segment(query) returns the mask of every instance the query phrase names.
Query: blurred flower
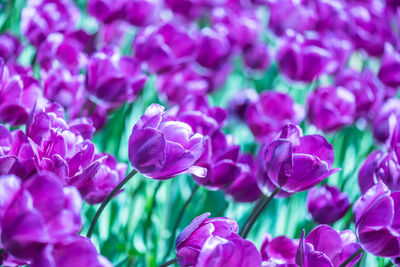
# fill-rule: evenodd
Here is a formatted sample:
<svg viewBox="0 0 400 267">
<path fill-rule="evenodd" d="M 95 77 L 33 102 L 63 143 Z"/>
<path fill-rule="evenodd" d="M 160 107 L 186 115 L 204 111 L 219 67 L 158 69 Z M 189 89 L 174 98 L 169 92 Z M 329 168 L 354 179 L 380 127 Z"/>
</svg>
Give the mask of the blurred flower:
<svg viewBox="0 0 400 267">
<path fill-rule="evenodd" d="M 326 87 L 319 87 L 308 95 L 307 100 L 307 109 L 308 107 L 307 117 L 308 121 L 315 126 L 325 132 L 334 132 L 345 126 L 349 125 L 354 122 L 354 115 L 356 107 L 356 100 L 352 92 L 342 87 L 328 86 Z"/>
<path fill-rule="evenodd" d="M 167 23 L 160 26 L 148 26 L 136 35 L 133 44 L 133 48 L 135 52 L 135 56 L 142 62 L 146 63 L 147 69 L 151 72 L 159 73 L 169 69 L 174 66 L 176 66 L 193 61 L 195 57 L 197 49 L 197 44 L 193 35 L 192 32 L 183 26 L 172 23 Z"/>
<path fill-rule="evenodd" d="M 103 24 L 99 26 L 99 29 L 97 33 L 96 46 L 96 47 L 101 48 L 112 45 L 116 47 L 121 47 L 123 44 L 124 38 L 126 35 L 130 30 L 130 25 L 126 21 L 118 20 L 107 24 Z"/>
<path fill-rule="evenodd" d="M 267 235 L 262 244 L 261 249 L 261 253 L 263 261 L 266 261 L 270 263 L 283 264 L 294 264 L 295 262 L 296 254 L 298 246 L 298 240 L 293 240 L 285 236 L 279 236 L 273 239 L 271 235 Z"/>
<path fill-rule="evenodd" d="M 126 1 L 124 0 L 89 0 L 88 3 L 87 9 L 89 14 L 94 17 L 99 21 L 106 24 L 114 21 L 119 19 L 123 19 L 124 17 L 124 5 Z"/>
<path fill-rule="evenodd" d="M 279 69 L 284 76 L 295 81 L 311 82 L 322 74 L 326 72 L 332 56 L 329 50 L 325 48 L 321 41 L 314 39 L 307 39 L 300 35 L 297 34 L 293 36 L 286 36 L 281 39 L 282 43 L 277 55 L 277 60 Z"/>
<path fill-rule="evenodd" d="M 196 133 L 194 134 L 190 126 L 182 121 L 176 120 L 168 120 L 164 112 L 164 108 L 157 104 L 153 104 L 146 109 L 144 114 L 135 125 L 129 140 L 129 159 L 132 165 L 137 171 L 146 176 L 155 179 L 162 180 L 171 178 L 182 173 L 193 173 L 199 176 L 205 176 L 206 174 L 204 169 L 194 165 L 204 151 L 204 144 L 203 135 Z"/>
<path fill-rule="evenodd" d="M 71 235 L 77 234 L 81 227 L 81 200 L 78 191 L 73 187 L 63 187 L 58 178 L 50 173 L 44 173 L 32 177 L 21 185 L 21 180 L 14 176 L 2 176 L 0 179 L 0 191 L 9 193 L 2 195 L 1 232 L 2 248 L 15 257 L 24 260 L 32 260 L 37 256 L 47 243 L 53 244 L 63 240 L 67 237 Z"/>
<path fill-rule="evenodd" d="M 234 179 L 234 180 L 223 192 L 233 197 L 234 200 L 238 202 L 253 202 L 261 197 L 262 193 L 258 187 L 255 171 L 256 167 L 255 160 L 251 154 L 241 154 L 238 158 L 238 164 L 241 169 L 240 175 Z"/>
<path fill-rule="evenodd" d="M 361 244 L 366 251 L 374 255 L 381 257 L 397 257 L 400 255 L 399 240 L 399 225 L 398 220 L 399 216 L 398 211 L 400 196 L 400 192 L 392 192 L 381 182 L 379 182 L 372 187 L 363 195 L 358 199 L 354 206 L 353 210 L 355 214 L 355 220 L 356 230 Z"/>
<path fill-rule="evenodd" d="M 274 91 L 266 91 L 261 94 L 257 102 L 250 104 L 245 115 L 247 124 L 257 140 L 261 141 L 263 140 L 267 140 L 271 141 L 277 134 L 281 130 L 284 125 L 290 122 L 297 124 L 303 120 L 304 116 L 304 111 L 302 106 L 294 102 L 290 95 Z"/>
<path fill-rule="evenodd" d="M 314 220 L 319 224 L 333 224 L 344 216 L 350 207 L 349 199 L 347 193 L 341 192 L 338 188 L 330 186 L 324 185 L 316 188 L 312 188 L 309 192 L 307 196 L 307 207 Z"/>
<path fill-rule="evenodd" d="M 141 27 L 149 25 L 153 23 L 153 24 L 159 19 L 160 11 L 162 3 L 160 0 L 132 0 L 125 3 L 125 14 L 126 20 L 130 23 L 135 26 Z"/>
<path fill-rule="evenodd" d="M 304 240 L 304 231 L 301 238 L 296 258 L 296 262 L 298 265 L 306 267 L 325 266 L 339 267 L 346 260 L 361 247 L 357 242 L 357 237 L 351 230 L 337 231 L 327 225 L 320 225 L 310 232 Z M 355 265 L 360 259 L 362 255 L 361 254 L 346 265 L 350 267 Z"/>
<path fill-rule="evenodd" d="M 240 119 L 244 121 L 246 112 L 249 106 L 254 104 L 258 101 L 259 97 L 257 92 L 253 89 L 243 89 L 236 93 L 232 98 L 229 103 L 228 107 L 229 115 L 233 116 Z"/>
<path fill-rule="evenodd" d="M 301 5 L 305 5 L 307 8 L 306 10 L 311 13 L 314 17 L 313 18 L 314 29 L 319 32 L 326 32 L 331 31 L 337 34 L 342 31 L 346 30 L 348 26 L 348 15 L 346 11 L 346 3 L 339 0 L 303 0 Z M 297 25 L 294 21 L 295 27 L 302 27 Z"/>
<path fill-rule="evenodd" d="M 326 33 L 319 35 L 319 39 L 321 40 L 324 47 L 331 53 L 331 57 L 329 63 L 326 67 L 325 71 L 329 74 L 333 74 L 336 75 L 336 73 L 345 67 L 354 49 L 353 45 L 351 41 L 346 34 L 340 33 Z"/>
<path fill-rule="evenodd" d="M 237 235 L 238 231 L 238 225 L 234 220 L 224 217 L 220 217 L 208 219 L 211 213 L 206 213 L 197 217 L 181 232 L 176 241 L 176 249 L 177 259 L 180 266 L 223 266 L 227 264 L 234 267 L 247 266 L 261 266 L 261 257 L 257 250 L 252 243 L 243 239 Z"/>
<path fill-rule="evenodd" d="M 210 9 L 214 7 L 219 5 L 223 5 L 227 0 L 165 0 L 166 6 L 171 9 L 174 13 L 182 16 L 190 20 L 193 20 L 203 15 Z"/>
<path fill-rule="evenodd" d="M 394 128 L 396 123 L 400 118 L 400 100 L 395 97 L 385 101 L 382 106 L 378 109 L 374 119 L 373 126 L 373 134 L 375 139 L 381 143 L 385 143 L 389 138 Z"/>
<path fill-rule="evenodd" d="M 371 153 L 366 159 L 359 172 L 359 183 L 360 189 L 362 193 L 366 193 L 371 187 L 380 182 L 382 182 L 392 191 L 400 191 L 400 165 L 399 161 L 398 156 L 395 151 L 391 150 L 391 151 L 385 153 L 379 150 L 378 150 Z"/>
<path fill-rule="evenodd" d="M 261 151 L 263 161 L 259 164 L 263 165 L 265 172 L 260 172 L 265 175 L 259 175 L 258 178 L 263 191 L 269 191 L 271 182 L 275 187 L 279 187 L 284 192 L 288 194 L 310 189 L 340 169 L 332 168 L 334 157 L 334 151 L 332 145 L 328 143 L 324 137 L 320 135 L 311 135 L 303 136 L 300 128 L 292 124 L 288 124 L 283 129 L 278 137 L 270 143 L 265 143 L 264 147 Z"/>
<path fill-rule="evenodd" d="M 92 55 L 88 62 L 86 79 L 87 91 L 90 97 L 93 97 L 93 102 L 98 102 L 103 105 L 112 107 L 126 102 L 130 102 L 134 100 L 138 92 L 143 88 L 147 78 L 141 71 L 139 64 L 135 58 L 121 55 L 111 49 L 111 51 L 99 52 Z"/>
<path fill-rule="evenodd" d="M 248 68 L 256 70 L 264 71 L 269 67 L 270 63 L 270 57 L 267 45 L 266 45 L 262 43 L 257 43 L 255 44 L 245 48 L 244 51 L 244 62 Z"/>
<path fill-rule="evenodd" d="M 10 61 L 16 61 L 20 54 L 23 48 L 23 47 L 21 43 L 17 37 L 7 32 L 0 35 L 0 58 L 3 58 L 5 62 Z"/>
<path fill-rule="evenodd" d="M 73 1 L 69 0 L 29 0 L 27 6 L 22 10 L 21 17 L 21 33 L 26 36 L 33 45 L 37 47 L 44 41 L 49 34 L 56 32 L 66 32 L 72 30 L 79 19 L 80 15 L 79 9 L 75 5 Z"/>
<path fill-rule="evenodd" d="M 363 117 L 367 119 L 373 118 L 382 100 L 382 93 L 379 86 L 375 75 L 368 69 L 364 69 L 363 72 L 359 72 L 351 68 L 346 68 L 340 72 L 335 76 L 336 81 L 336 85 L 345 87 L 348 90 L 352 92 L 355 97 L 355 102 L 356 106 L 355 115 L 357 117 Z"/>
<path fill-rule="evenodd" d="M 386 43 L 384 53 L 382 59 L 381 64 L 378 75 L 379 79 L 386 85 L 391 87 L 398 87 L 400 84 L 400 76 L 395 70 L 400 68 L 400 56 L 399 52 L 394 50 L 393 46 L 388 43 Z"/>
</svg>

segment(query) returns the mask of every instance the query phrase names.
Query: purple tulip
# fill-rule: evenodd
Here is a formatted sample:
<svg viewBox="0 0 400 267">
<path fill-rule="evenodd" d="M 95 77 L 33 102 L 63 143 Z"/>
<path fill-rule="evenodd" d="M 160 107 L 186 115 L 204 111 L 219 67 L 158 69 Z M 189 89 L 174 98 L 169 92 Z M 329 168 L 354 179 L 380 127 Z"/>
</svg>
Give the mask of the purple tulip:
<svg viewBox="0 0 400 267">
<path fill-rule="evenodd" d="M 90 97 L 92 97 L 94 102 L 99 102 L 104 106 L 108 106 L 110 107 L 122 104 L 127 101 L 130 102 L 134 100 L 138 92 L 143 88 L 147 78 L 141 71 L 139 64 L 134 57 L 121 56 L 115 51 L 106 51 L 104 52 L 98 52 L 92 55 L 88 62 L 86 79 L 87 91 Z"/>
<path fill-rule="evenodd" d="M 149 25 L 157 21 L 158 17 L 159 18 L 161 6 L 161 0 L 134 0 L 132 1 L 127 1 L 125 4 L 125 17 L 128 22 L 135 26 L 141 27 Z"/>
<path fill-rule="evenodd" d="M 294 36 L 287 36 L 283 37 L 281 45 L 277 55 L 278 66 L 283 75 L 290 79 L 295 81 L 310 82 L 317 78 L 322 74 L 328 71 L 328 68 L 332 58 L 332 54 L 323 44 L 320 40 L 314 39 L 308 39 L 298 34 Z"/>
<path fill-rule="evenodd" d="M 256 175 L 254 171 L 256 168 L 255 160 L 251 154 L 241 154 L 238 159 L 238 164 L 241 169 L 241 174 L 229 185 L 230 186 L 223 191 L 232 197 L 235 201 L 240 202 L 253 202 L 260 198 L 262 194 L 258 186 L 257 181 Z"/>
<path fill-rule="evenodd" d="M 153 104 L 146 109 L 144 114 L 135 125 L 129 140 L 129 159 L 132 165 L 137 171 L 146 176 L 154 179 L 163 180 L 168 179 L 183 173 L 191 173 L 203 177 L 207 174 L 203 168 L 194 165 L 204 151 L 204 143 L 203 136 L 197 133 L 193 133 L 192 128 L 187 124 L 181 121 L 169 119 L 166 115 L 163 107 L 157 104 Z"/>
<path fill-rule="evenodd" d="M 22 10 L 21 21 L 21 33 L 26 36 L 33 45 L 37 47 L 44 41 L 49 34 L 56 32 L 66 32 L 72 30 L 79 19 L 80 15 L 79 9 L 75 5 L 73 1 L 69 0 L 29 0 L 27 6 Z"/>
<path fill-rule="evenodd" d="M 1 57 L 0 60 L 0 122 L 7 123 L 13 125 L 20 125 L 25 123 L 28 117 L 28 114 L 33 107 L 36 101 L 42 94 L 39 84 L 34 78 L 28 76 L 10 75 L 8 68 L 4 65 L 4 61 Z"/>
<path fill-rule="evenodd" d="M 400 120 L 400 100 L 395 97 L 385 101 L 385 103 L 381 106 L 376 115 L 374 119 L 373 126 L 373 134 L 375 139 L 380 142 L 384 143 L 389 140 L 391 134 L 395 126 L 396 122 Z"/>
<path fill-rule="evenodd" d="M 281 130 L 284 125 L 290 122 L 297 124 L 303 120 L 304 116 L 304 111 L 302 106 L 294 102 L 290 95 L 273 91 L 266 91 L 261 94 L 259 99 L 256 103 L 249 105 L 249 106 L 246 112 L 246 122 L 257 140 L 270 140 L 275 137 L 277 133 Z"/>
<path fill-rule="evenodd" d="M 146 63 L 147 69 L 151 72 L 159 73 L 179 65 L 191 62 L 195 59 L 197 48 L 195 38 L 191 32 L 186 28 L 181 25 L 171 23 L 167 23 L 158 27 L 150 26 L 145 28 L 135 36 L 133 47 L 135 52 L 135 56 L 142 62 Z"/>
<path fill-rule="evenodd" d="M 338 267 L 354 253 L 362 247 L 357 242 L 357 237 L 351 230 L 337 231 L 327 225 L 320 225 L 310 232 L 304 240 L 304 231 L 301 238 L 296 258 L 296 263 L 301 266 L 308 267 Z M 355 265 L 360 259 L 362 255 L 359 255 L 345 266 L 351 267 Z"/>
<path fill-rule="evenodd" d="M 72 187 L 63 187 L 58 178 L 50 173 L 42 173 L 42 174 L 34 176 L 22 184 L 20 180 L 14 176 L 2 176 L 0 179 L 0 191 L 5 192 L 10 192 L 10 194 L 4 195 L 1 203 L 5 205 L 1 219 L 1 240 L 3 249 L 15 257 L 24 260 L 31 260 L 42 250 L 47 243 L 52 244 L 56 243 L 71 235 L 75 234 L 81 229 L 81 200 L 78 191 Z"/>
<path fill-rule="evenodd" d="M 191 65 L 185 67 L 182 69 L 176 69 L 157 75 L 157 88 L 161 96 L 166 98 L 169 103 L 178 104 L 183 102 L 187 97 L 196 96 L 202 96 L 206 94 L 209 89 L 209 82 L 202 76 L 197 72 L 194 69 Z"/>
<path fill-rule="evenodd" d="M 390 151 L 385 153 L 379 150 L 371 153 L 366 159 L 364 163 L 359 172 L 359 183 L 360 189 L 362 193 L 366 193 L 369 189 L 379 182 L 383 182 L 391 191 L 400 191 L 400 165 L 399 161 L 398 156 L 395 151 Z"/>
<path fill-rule="evenodd" d="M 90 239 L 82 236 L 72 236 L 52 246 L 48 245 L 36 256 L 31 265 L 33 267 L 51 266 L 66 267 L 71 266 L 82 267 L 86 266 L 101 267 L 112 267 L 113 265 L 104 257 L 99 254 L 98 253 L 95 246 L 91 243 Z"/>
<path fill-rule="evenodd" d="M 331 31 L 337 34 L 342 31 L 346 30 L 348 26 L 348 15 L 346 11 L 346 3 L 339 0 L 321 0 L 323 1 L 315 0 L 306 0 L 301 3 L 306 6 L 308 10 L 313 16 L 314 21 L 310 21 L 314 23 L 314 29 L 319 32 Z M 301 27 L 296 24 L 295 23 L 295 27 Z M 311 13 L 310 9 L 313 11 Z"/>
<path fill-rule="evenodd" d="M 195 218 L 180 234 L 177 239 L 175 248 L 178 262 L 180 266 L 224 266 L 227 262 L 229 266 L 261 266 L 261 257 L 257 250 L 252 243 L 243 239 L 237 235 L 238 231 L 238 224 L 233 220 L 228 218 L 222 217 L 208 219 L 211 213 L 205 213 Z"/>
<path fill-rule="evenodd" d="M 353 123 L 356 106 L 356 100 L 352 92 L 342 87 L 327 86 L 329 87 L 319 87 L 308 95 L 307 100 L 307 106 L 308 110 L 307 117 L 308 121 L 319 129 L 325 132 L 333 132 L 338 130 L 343 127 Z"/>
<path fill-rule="evenodd" d="M 12 61 L 16 61 L 21 52 L 23 48 L 23 47 L 18 38 L 15 36 L 9 33 L 4 33 L 0 35 L 0 58 L 3 58 L 5 62 Z"/>
<path fill-rule="evenodd" d="M 293 240 L 285 236 L 280 236 L 273 238 L 269 235 L 267 235 L 262 244 L 261 249 L 261 253 L 263 261 L 267 261 L 268 263 L 285 264 L 294 264 L 295 262 L 296 254 L 299 244 L 298 240 Z"/>
<path fill-rule="evenodd" d="M 263 156 L 266 176 L 258 176 L 259 182 L 263 190 L 268 191 L 268 183 L 272 183 L 276 187 L 281 188 L 284 192 L 293 193 L 310 189 L 320 182 L 340 170 L 332 167 L 334 159 L 334 151 L 332 145 L 328 143 L 324 137 L 319 135 L 311 135 L 303 136 L 300 128 L 292 124 L 288 124 L 283 129 L 277 138 L 269 144 L 266 144 L 265 148 L 261 150 Z"/>
<path fill-rule="evenodd" d="M 106 157 L 102 162 L 102 164 L 100 168 L 96 174 L 88 183 L 81 187 L 79 189 L 83 199 L 90 204 L 94 204 L 98 203 L 103 202 L 112 190 L 122 181 L 126 174 L 127 166 L 125 163 L 118 163 L 115 157 L 106 153 L 102 153 L 94 156 L 94 160 Z"/>
<path fill-rule="evenodd" d="M 66 68 L 72 72 L 77 73 L 83 68 L 86 63 L 87 59 L 83 52 L 85 48 L 85 43 L 82 43 L 82 41 L 72 34 L 64 35 L 60 33 L 53 33 L 48 35 L 45 41 L 43 41 L 39 47 L 37 56 L 37 60 L 41 67 L 47 71 L 52 68 L 61 66 Z"/>
<path fill-rule="evenodd" d="M 99 21 L 106 24 L 114 21 L 119 19 L 123 19 L 124 17 L 124 5 L 126 1 L 124 0 L 89 0 L 88 3 L 88 13 Z"/>
<path fill-rule="evenodd" d="M 356 106 L 355 115 L 357 117 L 363 117 L 369 119 L 373 117 L 377 110 L 382 100 L 382 93 L 377 80 L 375 76 L 370 69 L 364 69 L 362 73 L 350 68 L 348 68 L 341 71 L 336 77 L 336 85 L 344 87 L 348 90 L 352 92 L 355 97 L 355 102 Z"/>
<path fill-rule="evenodd" d="M 222 5 L 227 1 L 225 0 L 165 0 L 165 5 L 175 13 L 182 16 L 189 20 L 193 20 L 205 14 L 205 12 L 212 8 L 217 6 Z"/>
<path fill-rule="evenodd" d="M 399 217 L 398 210 L 400 198 L 400 192 L 392 192 L 381 182 L 379 182 L 372 187 L 362 196 L 358 199 L 354 206 L 353 210 L 355 214 L 355 220 L 356 228 L 360 243 L 367 252 L 380 257 L 398 257 L 400 254 L 398 227 L 399 223 L 397 222 Z"/>
<path fill-rule="evenodd" d="M 97 43 L 96 47 L 106 47 L 112 45 L 116 47 L 121 47 L 123 44 L 124 38 L 129 31 L 130 31 L 131 27 L 126 21 L 119 20 L 106 24 L 101 24 L 97 33 Z"/>
<path fill-rule="evenodd" d="M 255 44 L 250 46 L 244 49 L 244 61 L 247 67 L 251 69 L 256 70 L 264 71 L 269 67 L 270 63 L 270 55 L 268 49 L 268 48 L 265 44 L 261 43 L 257 43 Z"/>
<path fill-rule="evenodd" d="M 392 87 L 398 87 L 400 84 L 400 76 L 395 70 L 400 68 L 400 53 L 393 48 L 393 46 L 388 43 L 386 43 L 384 52 L 381 63 L 380 69 L 378 75 L 379 79 L 386 85 Z"/>
<path fill-rule="evenodd" d="M 259 97 L 257 92 L 253 89 L 243 89 L 245 90 L 241 90 L 235 94 L 231 100 L 230 100 L 228 108 L 229 114 L 244 121 L 247 110 L 249 106 L 253 105 L 258 101 Z"/>
<path fill-rule="evenodd" d="M 329 63 L 326 67 L 326 72 L 329 74 L 334 74 L 334 75 L 345 67 L 351 55 L 354 50 L 353 44 L 347 35 L 343 33 L 324 33 L 318 36 L 322 42 L 323 46 L 331 53 L 331 57 Z"/>
<path fill-rule="evenodd" d="M 330 186 L 324 185 L 317 188 L 312 188 L 309 192 L 307 196 L 307 207 L 314 220 L 315 221 L 320 224 L 333 224 L 344 216 L 350 207 L 349 199 L 347 193 L 341 192 L 338 188 Z"/>
</svg>

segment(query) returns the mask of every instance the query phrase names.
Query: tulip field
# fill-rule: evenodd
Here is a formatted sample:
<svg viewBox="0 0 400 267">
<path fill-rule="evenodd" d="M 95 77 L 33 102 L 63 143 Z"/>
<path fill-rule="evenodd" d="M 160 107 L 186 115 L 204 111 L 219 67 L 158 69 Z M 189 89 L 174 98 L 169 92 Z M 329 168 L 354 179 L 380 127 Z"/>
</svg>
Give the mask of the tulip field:
<svg viewBox="0 0 400 267">
<path fill-rule="evenodd" d="M 62 267 L 167 267 L 379 267 L 400 266 L 400 68 L 400 1 L 393 0 L 0 0 L 0 266 Z"/>
</svg>

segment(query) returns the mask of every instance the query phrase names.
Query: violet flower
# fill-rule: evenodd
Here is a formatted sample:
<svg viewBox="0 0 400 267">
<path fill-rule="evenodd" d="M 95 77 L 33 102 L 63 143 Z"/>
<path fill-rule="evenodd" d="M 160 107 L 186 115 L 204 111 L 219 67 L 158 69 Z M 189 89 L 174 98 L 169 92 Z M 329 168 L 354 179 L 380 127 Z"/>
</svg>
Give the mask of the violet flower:
<svg viewBox="0 0 400 267">
<path fill-rule="evenodd" d="M 395 97 L 387 100 L 383 104 L 378 110 L 373 122 L 373 134 L 375 139 L 379 142 L 384 143 L 389 140 L 391 134 L 395 126 L 396 121 L 400 119 L 400 100 Z"/>
<path fill-rule="evenodd" d="M 332 146 L 322 135 L 311 135 L 303 136 L 300 128 L 292 124 L 288 124 L 283 129 L 278 137 L 270 143 L 266 143 L 261 151 L 264 160 L 261 164 L 265 171 L 258 175 L 259 183 L 262 187 L 262 190 L 268 192 L 269 188 L 271 184 L 280 188 L 283 193 L 289 194 L 310 189 L 331 175 L 339 171 L 337 168 L 332 168 L 334 157 L 334 151 Z"/>
<path fill-rule="evenodd" d="M 160 0 L 135 0 L 131 1 L 126 1 L 125 6 L 125 17 L 128 22 L 135 26 L 141 27 L 153 24 L 159 19 L 160 11 L 162 4 Z"/>
<path fill-rule="evenodd" d="M 296 254 L 299 244 L 298 240 L 293 240 L 285 236 L 279 236 L 273 239 L 271 235 L 267 235 L 264 240 L 261 247 L 261 253 L 263 261 L 265 261 L 272 264 L 276 264 L 280 266 L 279 264 L 295 264 Z"/>
<path fill-rule="evenodd" d="M 301 238 L 296 258 L 296 264 L 306 267 L 326 267 L 324 266 L 338 267 L 352 255 L 362 247 L 357 242 L 357 237 L 351 230 L 337 231 L 327 225 L 320 225 L 310 232 L 304 240 L 304 231 Z M 360 259 L 362 255 L 359 255 L 345 266 L 351 267 L 355 265 Z"/>
<path fill-rule="evenodd" d="M 0 58 L 3 58 L 5 62 L 11 61 L 15 62 L 20 54 L 23 48 L 23 47 L 21 43 L 17 37 L 9 33 L 4 33 L 0 35 Z"/>
<path fill-rule="evenodd" d="M 349 199 L 347 193 L 341 192 L 338 188 L 331 186 L 324 185 L 316 188 L 312 188 L 309 192 L 307 196 L 307 208 L 312 216 L 313 220 L 320 224 L 333 224 L 344 216 L 350 207 Z"/>
<path fill-rule="evenodd" d="M 256 101 L 257 103 L 259 98 L 258 92 L 253 89 L 249 88 L 250 89 L 245 89 L 241 90 L 234 95 L 230 101 L 228 105 L 228 111 L 229 115 L 237 118 L 243 121 L 245 120 L 245 117 L 247 110 L 251 105 L 255 105 Z"/>
<path fill-rule="evenodd" d="M 310 123 L 325 132 L 334 132 L 345 126 L 350 125 L 354 120 L 354 115 L 356 107 L 356 100 L 352 92 L 342 87 L 327 86 L 329 87 L 319 87 L 308 95 L 307 100 L 307 105 L 308 111 L 307 118 Z"/>
<path fill-rule="evenodd" d="M 388 43 L 386 43 L 384 53 L 382 59 L 380 68 L 378 74 L 379 79 L 386 85 L 392 87 L 398 87 L 400 84 L 400 76 L 395 70 L 399 68 L 400 68 L 400 53 L 393 48 L 393 46 Z"/>
<path fill-rule="evenodd" d="M 266 71 L 270 64 L 270 54 L 268 50 L 268 46 L 262 43 L 256 43 L 244 49 L 244 62 L 247 67 L 253 70 L 254 70 Z"/>
<path fill-rule="evenodd" d="M 197 133 L 193 133 L 192 128 L 187 124 L 181 121 L 169 119 L 166 115 L 163 107 L 157 104 L 153 104 L 146 109 L 144 114 L 135 125 L 129 140 L 129 159 L 132 165 L 137 171 L 146 176 L 155 179 L 161 180 L 168 179 L 183 173 L 193 173 L 199 176 L 206 176 L 205 170 L 194 165 L 204 151 L 204 143 L 203 136 Z"/>
<path fill-rule="evenodd" d="M 89 14 L 94 17 L 99 21 L 107 24 L 119 19 L 123 19 L 124 17 L 124 5 L 126 1 L 124 0 L 89 0 L 87 9 Z"/>
<path fill-rule="evenodd" d="M 283 93 L 272 91 L 266 91 L 261 94 L 258 101 L 250 105 L 247 109 L 245 117 L 246 117 L 246 122 L 257 140 L 270 140 L 275 137 L 277 133 L 281 130 L 284 125 L 290 122 L 296 124 L 300 123 L 304 117 L 304 111 L 302 106 L 294 102 L 290 95 Z"/>
</svg>

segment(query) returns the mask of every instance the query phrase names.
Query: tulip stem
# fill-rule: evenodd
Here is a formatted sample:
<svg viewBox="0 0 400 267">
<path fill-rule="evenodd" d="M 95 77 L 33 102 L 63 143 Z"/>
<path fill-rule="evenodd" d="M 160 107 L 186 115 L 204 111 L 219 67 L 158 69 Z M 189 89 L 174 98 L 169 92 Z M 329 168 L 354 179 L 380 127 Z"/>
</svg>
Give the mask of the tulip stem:
<svg viewBox="0 0 400 267">
<path fill-rule="evenodd" d="M 269 197 L 264 196 L 258 204 L 257 204 L 245 223 L 247 227 L 243 228 L 243 230 L 240 235 L 244 238 L 246 238 L 249 233 L 254 225 L 256 221 L 262 212 L 268 205 L 272 199 L 277 195 L 281 188 L 277 187 Z"/>
<path fill-rule="evenodd" d="M 99 218 L 102 212 L 107 205 L 111 200 L 121 189 L 137 172 L 136 170 L 132 170 L 117 186 L 113 189 L 107 197 L 101 204 L 101 205 L 97 211 L 91 223 L 90 227 L 86 236 L 90 238 L 93 233 L 94 229 Z"/>
<path fill-rule="evenodd" d="M 364 251 L 361 247 L 360 249 L 359 249 L 353 253 L 350 257 L 345 260 L 339 267 L 345 267 L 353 260 L 358 256 Z"/>
<path fill-rule="evenodd" d="M 180 211 L 175 223 L 175 224 L 171 233 L 171 236 L 169 240 L 169 245 L 165 255 L 163 261 L 165 261 L 169 254 L 171 250 L 175 240 L 176 232 L 183 217 L 185 211 L 189 204 L 193 198 L 195 194 L 198 190 L 200 185 L 196 184 L 191 193 L 191 194 L 184 204 Z"/>
<path fill-rule="evenodd" d="M 169 260 L 166 262 L 160 265 L 159 267 L 165 267 L 173 264 L 177 262 L 177 259 L 175 258 L 170 260 Z"/>
<path fill-rule="evenodd" d="M 263 197 L 259 199 L 259 200 L 255 206 L 252 210 L 249 216 L 245 222 L 243 226 L 240 230 L 239 235 L 242 235 L 244 231 L 247 227 L 249 223 L 251 218 L 255 216 L 254 215 L 259 209 L 262 205 L 265 199 L 264 197 Z"/>
<path fill-rule="evenodd" d="M 150 209 L 148 212 L 147 217 L 144 228 L 144 241 L 147 242 L 149 230 L 151 225 L 151 220 L 154 208 L 156 204 L 156 200 L 157 194 L 160 188 L 161 188 L 162 182 L 158 181 L 157 180 L 157 184 L 154 190 L 150 205 Z"/>
</svg>

